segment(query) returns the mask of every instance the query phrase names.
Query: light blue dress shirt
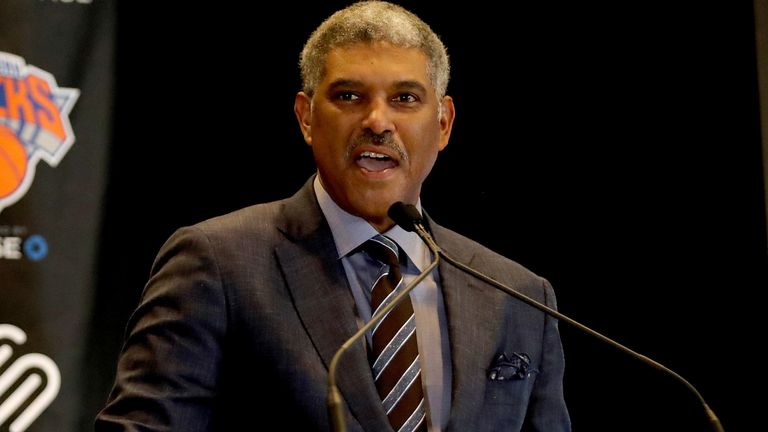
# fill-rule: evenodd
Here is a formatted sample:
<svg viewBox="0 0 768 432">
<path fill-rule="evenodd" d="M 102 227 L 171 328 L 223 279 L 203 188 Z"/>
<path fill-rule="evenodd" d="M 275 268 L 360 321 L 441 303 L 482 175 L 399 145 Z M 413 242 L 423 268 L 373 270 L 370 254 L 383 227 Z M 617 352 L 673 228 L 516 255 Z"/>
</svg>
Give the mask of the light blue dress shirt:
<svg viewBox="0 0 768 432">
<path fill-rule="evenodd" d="M 410 292 L 414 310 L 419 353 L 421 358 L 424 392 L 427 405 L 428 431 L 439 432 L 445 429 L 448 421 L 451 401 L 451 384 L 452 376 L 445 309 L 437 270 L 435 269 Z M 360 327 L 371 318 L 370 295 L 368 287 L 372 286 L 380 265 L 365 254 L 355 251 L 359 246 L 379 232 L 362 218 L 350 214 L 338 206 L 332 199 L 322 185 L 318 174 L 314 181 L 314 190 L 321 209 L 332 231 L 338 254 L 346 273 L 357 308 Z M 406 267 L 402 270 L 405 283 L 409 283 L 432 262 L 432 254 L 417 234 L 396 226 L 383 234 L 395 241 L 408 258 Z M 370 345 L 370 333 L 365 336 Z M 421 211 L 420 201 L 416 207 Z"/>
</svg>

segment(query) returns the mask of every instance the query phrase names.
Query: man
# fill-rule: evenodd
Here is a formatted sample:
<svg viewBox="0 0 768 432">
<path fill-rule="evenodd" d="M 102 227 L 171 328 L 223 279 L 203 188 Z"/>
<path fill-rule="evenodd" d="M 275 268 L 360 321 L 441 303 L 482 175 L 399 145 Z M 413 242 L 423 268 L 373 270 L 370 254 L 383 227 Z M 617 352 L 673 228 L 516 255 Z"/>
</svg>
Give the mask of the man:
<svg viewBox="0 0 768 432">
<path fill-rule="evenodd" d="M 106 407 L 98 416 L 95 430 L 178 431 L 258 430 L 269 425 L 278 430 L 327 431 L 331 428 L 326 406 L 328 366 L 337 349 L 393 294 L 379 289 L 401 290 L 432 262 L 431 254 L 416 234 L 404 231 L 389 218 L 388 209 L 397 200 L 420 207 L 420 190 L 440 151 L 448 144 L 455 113 L 452 99 L 446 93 L 449 69 L 445 48 L 428 26 L 410 12 L 386 2 L 360 2 L 334 14 L 312 34 L 301 55 L 303 90 L 295 97 L 295 111 L 305 141 L 311 146 L 318 172 L 290 199 L 250 207 L 177 231 L 160 250 L 140 304 L 129 323 L 126 343 L 120 358 L 115 386 Z M 567 431 L 570 424 L 562 393 L 563 356 L 556 320 L 443 263 L 413 290 L 409 299 L 396 306 L 373 331 L 343 354 L 337 376 L 347 428 L 353 431 Z M 461 261 L 554 308 L 555 297 L 548 283 L 515 263 L 427 219 L 428 227 L 438 244 Z M 405 317 L 385 342 L 380 342 L 390 320 Z M 394 261 L 384 261 L 387 250 Z"/>
</svg>

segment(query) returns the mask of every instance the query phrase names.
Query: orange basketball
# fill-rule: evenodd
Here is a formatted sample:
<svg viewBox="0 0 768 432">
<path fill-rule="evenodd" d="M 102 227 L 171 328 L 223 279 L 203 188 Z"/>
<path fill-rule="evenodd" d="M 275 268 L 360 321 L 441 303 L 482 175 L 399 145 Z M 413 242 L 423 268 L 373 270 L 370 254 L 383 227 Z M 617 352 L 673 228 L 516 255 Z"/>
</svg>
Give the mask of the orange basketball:
<svg viewBox="0 0 768 432">
<path fill-rule="evenodd" d="M 19 141 L 15 135 L 6 127 L 0 125 L 0 199 L 9 195 L 19 187 L 25 175 L 27 167 L 27 155 L 23 145 Z"/>
</svg>

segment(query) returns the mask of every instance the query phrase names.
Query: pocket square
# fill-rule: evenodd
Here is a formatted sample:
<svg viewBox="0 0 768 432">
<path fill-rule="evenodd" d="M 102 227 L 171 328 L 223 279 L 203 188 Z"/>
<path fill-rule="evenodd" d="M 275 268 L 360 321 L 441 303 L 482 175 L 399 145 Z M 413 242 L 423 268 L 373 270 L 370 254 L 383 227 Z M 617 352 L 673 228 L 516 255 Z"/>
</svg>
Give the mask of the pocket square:
<svg viewBox="0 0 768 432">
<path fill-rule="evenodd" d="M 494 381 L 501 381 L 515 379 L 526 379 L 533 371 L 530 366 L 530 357 L 525 353 L 520 353 L 514 352 L 509 356 L 505 353 L 498 355 L 494 360 L 488 370 L 488 379 Z"/>
</svg>

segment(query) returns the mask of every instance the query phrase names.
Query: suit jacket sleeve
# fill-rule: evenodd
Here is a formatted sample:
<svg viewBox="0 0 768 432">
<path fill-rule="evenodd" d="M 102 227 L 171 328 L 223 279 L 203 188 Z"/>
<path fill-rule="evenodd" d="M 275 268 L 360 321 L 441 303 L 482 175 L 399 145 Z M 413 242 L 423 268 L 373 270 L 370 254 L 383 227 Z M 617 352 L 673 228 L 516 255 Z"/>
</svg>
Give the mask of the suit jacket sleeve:
<svg viewBox="0 0 768 432">
<path fill-rule="evenodd" d="M 563 395 L 564 356 L 556 320 L 543 312 L 450 265 L 439 267 L 450 337 L 453 380 L 452 405 L 448 431 L 487 431 L 570 432 L 570 421 Z M 469 239 L 430 222 L 434 237 L 446 253 L 456 260 L 553 309 L 557 307 L 553 289 L 547 281 L 519 264 Z M 530 359 L 529 375 L 500 380 L 492 378 L 490 372 L 499 365 L 499 359 L 502 354 L 510 358 L 524 354 Z"/>
<path fill-rule="evenodd" d="M 194 228 L 186 228 L 178 231 L 167 241 L 158 254 L 139 306 L 129 321 L 126 333 L 126 341 L 118 362 L 116 381 L 107 405 L 96 418 L 96 431 L 204 431 L 208 428 L 222 354 L 221 344 L 227 323 L 226 300 L 222 289 L 218 267 L 210 244 L 204 234 Z"/>
<path fill-rule="evenodd" d="M 564 355 L 558 328 L 558 321 L 547 314 L 545 321 L 544 332 L 542 340 L 542 358 L 538 375 L 530 399 L 526 420 L 523 426 L 523 431 L 539 431 L 543 432 L 570 431 L 570 420 L 563 396 Z M 543 289 L 545 297 L 545 304 L 552 309 L 557 309 L 554 291 L 549 283 L 542 279 Z"/>
</svg>

